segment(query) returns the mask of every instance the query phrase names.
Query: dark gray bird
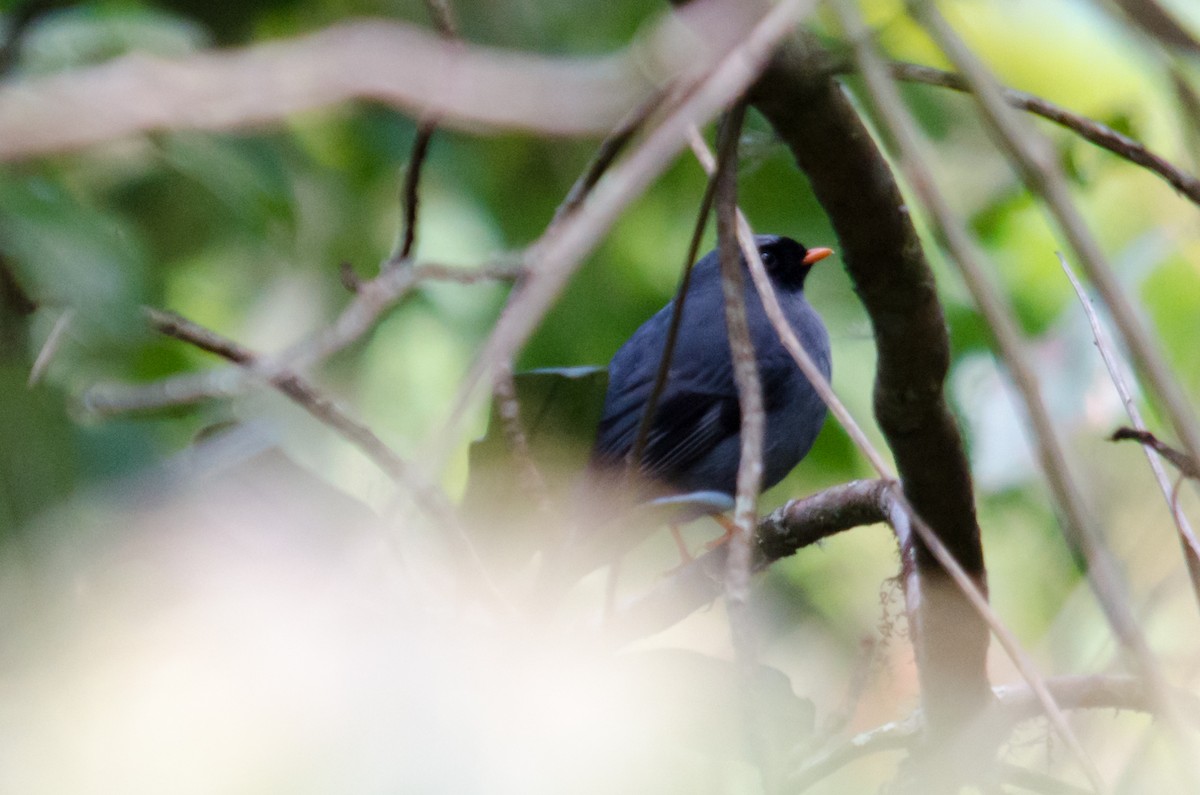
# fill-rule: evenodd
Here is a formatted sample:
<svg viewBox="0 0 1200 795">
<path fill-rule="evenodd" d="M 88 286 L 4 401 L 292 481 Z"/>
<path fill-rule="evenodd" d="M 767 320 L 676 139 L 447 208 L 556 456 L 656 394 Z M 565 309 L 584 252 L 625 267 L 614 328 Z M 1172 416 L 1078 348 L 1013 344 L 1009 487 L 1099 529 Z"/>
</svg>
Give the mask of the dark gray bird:
<svg viewBox="0 0 1200 795">
<path fill-rule="evenodd" d="M 692 510 L 690 518 L 732 506 L 740 457 L 741 412 L 726 329 L 718 253 L 712 250 L 694 265 L 666 385 L 659 399 L 639 463 L 640 480 L 649 486 L 644 498 L 680 497 L 711 508 Z M 763 490 L 777 484 L 808 453 L 827 415 L 825 405 L 782 344 L 770 322 L 743 261 L 743 274 L 748 323 L 759 370 L 766 415 Z M 643 324 L 615 354 L 609 367 L 609 383 L 590 465 L 594 472 L 621 473 L 634 444 L 664 350 L 675 302 L 671 302 Z M 785 315 L 799 340 L 828 380 L 832 368 L 827 330 L 802 291 L 811 266 L 833 252 L 826 248 L 807 249 L 788 237 L 760 235 L 755 240 Z"/>
</svg>

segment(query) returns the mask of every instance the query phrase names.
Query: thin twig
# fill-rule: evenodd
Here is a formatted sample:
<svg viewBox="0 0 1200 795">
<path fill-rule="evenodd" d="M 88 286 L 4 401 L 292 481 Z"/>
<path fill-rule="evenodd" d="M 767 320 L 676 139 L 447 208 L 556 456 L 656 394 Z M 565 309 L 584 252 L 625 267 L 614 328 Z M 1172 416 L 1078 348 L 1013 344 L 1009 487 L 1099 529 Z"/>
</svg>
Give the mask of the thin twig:
<svg viewBox="0 0 1200 795">
<path fill-rule="evenodd" d="M 389 262 L 408 261 L 415 245 L 417 220 L 419 205 L 419 183 L 423 165 L 426 159 L 432 138 L 437 128 L 437 122 L 433 119 L 427 119 L 419 122 L 404 179 L 401 193 L 402 215 L 402 231 L 400 244 L 395 254 Z"/>
<path fill-rule="evenodd" d="M 705 230 L 715 195 L 716 187 L 715 175 L 710 175 L 701 199 L 697 217 L 687 251 L 662 353 L 652 386 L 640 419 L 635 438 L 628 457 L 629 471 L 634 473 L 638 471 L 660 398 L 666 387 L 693 272 L 693 268 Z"/>
<path fill-rule="evenodd" d="M 416 493 L 419 489 L 408 481 L 412 474 L 410 466 L 367 427 L 350 417 L 308 381 L 292 373 L 283 373 L 272 380 L 272 385 L 323 423 L 335 430 L 357 448 L 393 480 Z M 153 328 L 162 334 L 187 343 L 240 365 L 252 365 L 258 357 L 254 352 L 234 341 L 224 337 L 175 313 L 146 308 L 146 315 Z"/>
<path fill-rule="evenodd" d="M 1120 427 L 1110 437 L 1110 441 L 1134 440 L 1156 452 L 1168 461 L 1179 471 L 1182 476 L 1196 480 L 1200 480 L 1200 466 L 1195 459 L 1163 442 L 1149 431 L 1126 427 Z"/>
<path fill-rule="evenodd" d="M 798 795 L 827 777 L 858 760 L 879 753 L 893 751 L 914 751 L 920 741 L 922 730 L 921 716 L 915 714 L 905 720 L 886 724 L 869 731 L 858 734 L 847 742 L 811 760 L 789 778 L 787 790 L 794 795 Z"/>
<path fill-rule="evenodd" d="M 1071 111 L 1044 98 L 1008 87 L 1001 87 L 1001 95 L 1007 103 L 1014 107 L 1039 116 L 1070 130 L 1089 142 L 1148 170 L 1157 175 L 1194 203 L 1200 204 L 1200 179 L 1153 152 L 1140 142 L 1097 121 Z M 900 80 L 945 88 L 968 93 L 972 90 L 970 84 L 962 75 L 923 65 L 899 62 L 890 64 L 891 73 Z"/>
<path fill-rule="evenodd" d="M 53 326 L 35 360 L 30 370 L 27 385 L 31 387 L 36 385 L 42 378 L 53 359 L 60 349 L 66 333 L 76 313 L 73 307 L 69 307 L 62 312 L 55 321 Z"/>
<path fill-rule="evenodd" d="M 1060 263 L 1078 298 L 1091 327 L 1095 343 L 1130 420 L 1138 431 L 1144 431 L 1145 424 L 1117 354 L 1102 326 L 1094 307 L 1066 258 L 1060 253 Z M 1188 572 L 1196 599 L 1200 604 L 1200 545 L 1188 520 L 1178 509 L 1177 492 L 1172 486 L 1162 464 L 1150 449 L 1143 448 L 1146 458 L 1171 512 L 1180 540 Z"/>
<path fill-rule="evenodd" d="M 664 92 L 659 92 L 648 98 L 623 119 L 619 125 L 606 136 L 583 172 L 571 187 L 552 218 L 551 225 L 555 224 L 565 216 L 574 212 L 582 203 L 653 112 L 661 108 L 664 100 Z"/>
<path fill-rule="evenodd" d="M 472 574 L 499 603 L 511 611 L 511 605 L 491 577 L 469 538 L 448 498 L 436 485 L 423 481 L 418 473 L 365 425 L 352 418 L 310 383 L 296 374 L 284 372 L 274 377 L 271 382 L 273 386 L 319 421 L 331 428 L 362 452 L 392 479 L 395 484 L 411 494 L 418 505 L 437 521 L 457 542 L 461 554 L 473 569 Z M 146 312 L 149 322 L 160 333 L 188 343 L 242 366 L 252 366 L 257 357 L 254 352 L 229 339 L 173 313 L 147 308 Z"/>
<path fill-rule="evenodd" d="M 438 127 L 437 115 L 430 115 L 420 121 L 417 127 L 401 192 L 402 220 L 401 242 L 388 264 L 406 261 L 411 257 L 416 241 L 416 232 L 419 204 L 419 186 L 422 170 L 427 157 L 432 138 Z M 446 40 L 453 41 L 458 39 L 456 22 L 448 0 L 426 0 L 426 5 L 436 29 Z"/>
<path fill-rule="evenodd" d="M 390 269 L 368 281 L 360 281 L 354 297 L 331 326 L 280 353 L 256 357 L 253 365 L 242 367 L 218 367 L 203 373 L 174 376 L 149 384 L 134 387 L 107 385 L 93 387 L 83 395 L 81 402 L 84 409 L 101 415 L 147 411 L 192 404 L 212 399 L 236 396 L 255 383 L 269 383 L 283 373 L 305 371 L 358 340 L 422 281 L 447 281 L 463 284 L 520 279 L 522 268 L 499 265 L 473 269 L 427 264 L 405 269 Z"/>
</svg>

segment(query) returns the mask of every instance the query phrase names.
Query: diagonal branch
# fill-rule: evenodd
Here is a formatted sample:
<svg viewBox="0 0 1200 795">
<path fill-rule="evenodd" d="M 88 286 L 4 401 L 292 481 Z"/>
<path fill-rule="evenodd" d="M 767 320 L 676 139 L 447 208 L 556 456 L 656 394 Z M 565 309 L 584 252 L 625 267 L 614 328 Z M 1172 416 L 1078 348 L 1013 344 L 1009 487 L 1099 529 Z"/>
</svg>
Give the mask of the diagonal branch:
<svg viewBox="0 0 1200 795">
<path fill-rule="evenodd" d="M 846 267 L 872 321 L 878 357 L 874 399 L 876 417 L 894 455 L 908 501 L 979 589 L 985 587 L 985 572 L 969 469 L 959 431 L 942 390 L 949 363 L 949 347 L 944 318 L 931 272 L 888 166 L 846 96 L 821 67 L 829 57 L 811 36 L 798 35 L 780 51 L 753 90 L 752 99 L 791 150 L 835 228 Z M 917 542 L 915 558 L 922 588 L 914 624 L 923 697 L 932 734 L 953 734 L 991 699 L 986 672 L 987 627 L 925 542 Z"/>
<path fill-rule="evenodd" d="M 492 578 L 458 518 L 455 508 L 440 488 L 421 479 L 420 475 L 366 426 L 348 415 L 310 383 L 294 373 L 282 372 L 270 381 L 274 387 L 318 420 L 332 428 L 362 452 L 391 478 L 395 484 L 409 492 L 421 509 L 437 520 L 457 545 L 461 558 L 471 569 L 471 578 L 481 584 L 499 605 L 511 610 L 511 606 Z M 176 314 L 148 308 L 147 316 L 152 326 L 163 334 L 188 343 L 229 360 L 240 366 L 253 366 L 256 356 L 254 352 Z"/>
<path fill-rule="evenodd" d="M 470 284 L 486 281 L 509 281 L 519 279 L 524 271 L 520 268 L 501 265 L 471 269 L 428 264 L 405 268 L 387 268 L 378 277 L 354 284 L 354 297 L 331 326 L 280 353 L 258 356 L 251 365 L 218 367 L 202 373 L 169 377 L 153 383 L 134 387 L 105 385 L 92 387 L 80 399 L 84 409 L 101 415 L 138 411 L 149 411 L 174 406 L 188 405 L 219 397 L 229 397 L 239 394 L 252 384 L 271 381 L 288 372 L 302 372 L 352 344 L 370 331 L 378 321 L 423 281 L 436 280 Z"/>
<path fill-rule="evenodd" d="M 1044 98 L 1008 87 L 1001 87 L 1001 94 L 1007 103 L 1014 107 L 1049 120 L 1075 133 L 1089 142 L 1148 170 L 1157 175 L 1194 203 L 1200 205 L 1200 179 L 1147 148 L 1144 144 L 1097 121 L 1069 110 Z M 923 65 L 908 63 L 893 63 L 890 67 L 893 75 L 900 80 L 945 88 L 971 94 L 971 85 L 962 75 Z"/>
</svg>

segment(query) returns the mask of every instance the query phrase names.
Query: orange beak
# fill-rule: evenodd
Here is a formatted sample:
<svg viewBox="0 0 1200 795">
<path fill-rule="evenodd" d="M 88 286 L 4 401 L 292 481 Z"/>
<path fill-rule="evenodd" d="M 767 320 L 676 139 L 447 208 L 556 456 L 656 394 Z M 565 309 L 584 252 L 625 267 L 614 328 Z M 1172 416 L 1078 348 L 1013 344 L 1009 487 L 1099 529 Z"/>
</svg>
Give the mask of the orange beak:
<svg viewBox="0 0 1200 795">
<path fill-rule="evenodd" d="M 807 253 L 802 261 L 806 265 L 812 265 L 832 255 L 835 252 L 829 248 L 819 247 L 817 248 L 808 249 Z"/>
</svg>

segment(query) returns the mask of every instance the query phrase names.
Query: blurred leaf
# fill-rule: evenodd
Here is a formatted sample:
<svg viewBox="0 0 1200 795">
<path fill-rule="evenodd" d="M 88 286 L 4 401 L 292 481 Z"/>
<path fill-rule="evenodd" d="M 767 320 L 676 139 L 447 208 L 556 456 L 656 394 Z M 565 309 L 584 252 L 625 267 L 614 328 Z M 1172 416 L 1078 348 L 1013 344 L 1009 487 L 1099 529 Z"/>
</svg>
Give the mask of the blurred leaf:
<svg viewBox="0 0 1200 795">
<path fill-rule="evenodd" d="M 83 65 L 105 61 L 128 52 L 137 51 L 166 56 L 184 55 L 205 44 L 207 39 L 203 29 L 190 20 L 150 8 L 139 8 L 132 4 L 106 5 L 87 3 L 49 14 L 33 29 L 23 42 L 21 66 L 26 71 L 34 73 L 54 72 Z"/>
</svg>

